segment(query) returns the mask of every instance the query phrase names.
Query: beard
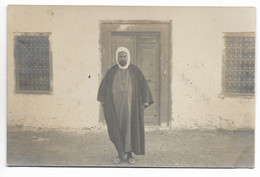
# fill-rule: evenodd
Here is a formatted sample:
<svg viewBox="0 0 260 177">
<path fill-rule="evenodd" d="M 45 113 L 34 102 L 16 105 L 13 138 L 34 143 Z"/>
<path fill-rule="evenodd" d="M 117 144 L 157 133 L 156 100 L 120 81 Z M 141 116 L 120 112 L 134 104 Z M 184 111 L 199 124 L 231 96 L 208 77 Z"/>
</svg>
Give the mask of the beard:
<svg viewBox="0 0 260 177">
<path fill-rule="evenodd" d="M 122 66 L 124 66 L 128 63 L 125 61 L 119 61 L 119 64 Z"/>
</svg>

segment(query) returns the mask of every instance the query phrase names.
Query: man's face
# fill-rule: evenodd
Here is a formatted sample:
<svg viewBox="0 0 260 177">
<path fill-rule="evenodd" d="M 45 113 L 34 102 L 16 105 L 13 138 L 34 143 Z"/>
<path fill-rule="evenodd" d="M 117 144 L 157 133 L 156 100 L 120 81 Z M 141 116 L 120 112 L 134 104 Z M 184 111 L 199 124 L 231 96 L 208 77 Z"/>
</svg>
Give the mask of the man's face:
<svg viewBox="0 0 260 177">
<path fill-rule="evenodd" d="M 118 62 L 121 66 L 125 66 L 127 63 L 127 58 L 128 60 L 127 55 L 127 53 L 125 52 L 119 52 L 118 55 Z"/>
</svg>

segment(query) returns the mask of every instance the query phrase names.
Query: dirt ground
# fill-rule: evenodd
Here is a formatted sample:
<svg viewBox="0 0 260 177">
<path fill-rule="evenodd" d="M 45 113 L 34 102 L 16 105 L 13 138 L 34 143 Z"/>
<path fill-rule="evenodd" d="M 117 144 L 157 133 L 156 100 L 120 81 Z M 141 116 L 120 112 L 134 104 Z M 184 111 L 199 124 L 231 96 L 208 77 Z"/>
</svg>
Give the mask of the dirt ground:
<svg viewBox="0 0 260 177">
<path fill-rule="evenodd" d="M 136 165 L 129 165 L 126 161 L 116 166 L 119 167 L 214 167 L 247 167 L 252 168 L 254 165 L 254 131 L 226 131 L 222 130 L 214 131 L 201 131 L 197 130 L 189 131 L 170 131 L 157 129 L 152 131 L 146 131 L 146 155 L 142 156 L 134 156 L 136 159 Z M 25 130 L 21 128 L 8 128 L 7 151 L 7 162 L 9 166 L 91 166 L 114 167 L 113 160 L 117 154 L 113 145 L 109 140 L 106 130 L 94 131 L 87 130 L 78 132 L 76 131 L 63 131 L 38 129 L 36 130 Z"/>
</svg>

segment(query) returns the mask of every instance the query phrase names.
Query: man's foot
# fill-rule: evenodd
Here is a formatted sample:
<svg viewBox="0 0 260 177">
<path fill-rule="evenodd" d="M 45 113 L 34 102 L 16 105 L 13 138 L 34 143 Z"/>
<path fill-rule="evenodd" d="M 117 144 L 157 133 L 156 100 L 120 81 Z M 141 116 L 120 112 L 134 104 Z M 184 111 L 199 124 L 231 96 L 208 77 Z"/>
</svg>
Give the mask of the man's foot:
<svg viewBox="0 0 260 177">
<path fill-rule="evenodd" d="M 132 157 L 128 158 L 128 160 L 129 164 L 134 165 L 135 163 L 135 159 Z"/>
<path fill-rule="evenodd" d="M 122 160 L 123 159 L 117 156 L 114 160 L 114 162 L 113 160 L 114 164 L 118 164 L 121 163 Z"/>
<path fill-rule="evenodd" d="M 127 155 L 127 157 L 129 164 L 134 165 L 135 164 L 135 160 L 132 155 L 132 152 L 128 152 Z"/>
</svg>

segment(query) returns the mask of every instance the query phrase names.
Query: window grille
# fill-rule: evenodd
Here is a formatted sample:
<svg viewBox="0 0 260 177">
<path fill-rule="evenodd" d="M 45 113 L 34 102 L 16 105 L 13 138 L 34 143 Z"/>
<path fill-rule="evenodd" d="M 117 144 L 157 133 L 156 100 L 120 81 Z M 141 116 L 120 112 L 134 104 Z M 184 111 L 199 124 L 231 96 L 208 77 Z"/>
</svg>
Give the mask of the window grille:
<svg viewBox="0 0 260 177">
<path fill-rule="evenodd" d="M 51 93 L 51 62 L 50 45 L 49 34 L 41 34 L 27 34 L 23 35 L 15 36 L 15 51 L 16 73 L 16 91 L 26 93 Z"/>
<path fill-rule="evenodd" d="M 223 89 L 226 94 L 241 95 L 249 96 L 254 94 L 254 89 L 255 83 L 254 85 L 255 71 L 255 33 L 225 33 L 224 37 L 225 45 L 224 55 L 223 70 L 223 84 L 224 88 Z"/>
</svg>

